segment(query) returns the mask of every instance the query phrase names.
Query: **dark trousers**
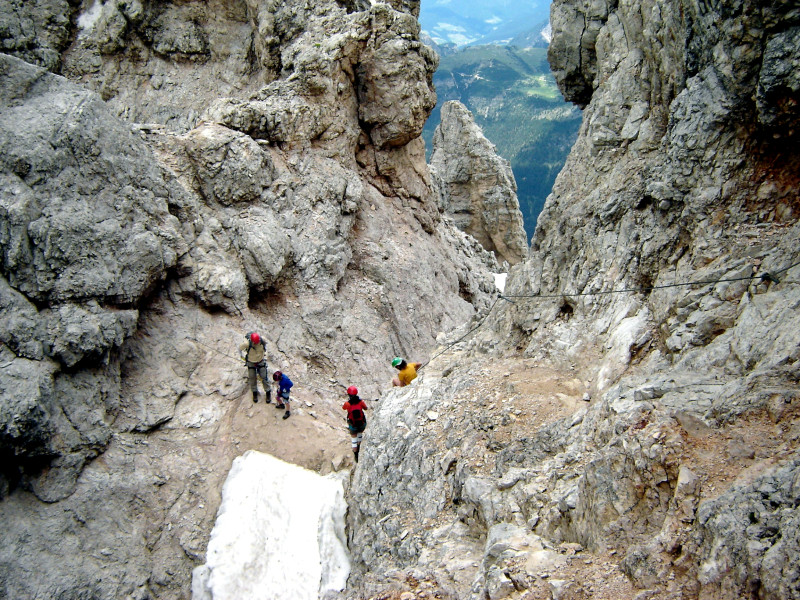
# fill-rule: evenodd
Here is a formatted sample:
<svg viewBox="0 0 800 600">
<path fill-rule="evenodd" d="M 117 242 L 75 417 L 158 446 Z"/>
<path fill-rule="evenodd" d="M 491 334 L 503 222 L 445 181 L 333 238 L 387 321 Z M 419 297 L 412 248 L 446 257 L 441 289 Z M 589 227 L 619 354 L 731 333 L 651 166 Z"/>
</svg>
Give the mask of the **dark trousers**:
<svg viewBox="0 0 800 600">
<path fill-rule="evenodd" d="M 257 378 L 261 379 L 264 391 L 268 396 L 270 393 L 270 389 L 267 377 L 267 367 L 266 362 L 262 361 L 261 363 L 247 363 L 248 375 L 248 382 L 252 392 L 258 392 L 257 382 Z"/>
</svg>

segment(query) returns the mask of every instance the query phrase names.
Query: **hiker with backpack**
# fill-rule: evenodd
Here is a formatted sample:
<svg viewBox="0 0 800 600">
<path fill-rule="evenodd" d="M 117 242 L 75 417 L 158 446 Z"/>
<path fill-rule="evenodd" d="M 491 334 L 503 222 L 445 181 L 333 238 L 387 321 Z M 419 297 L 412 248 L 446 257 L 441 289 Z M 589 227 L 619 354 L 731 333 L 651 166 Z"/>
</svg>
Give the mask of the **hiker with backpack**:
<svg viewBox="0 0 800 600">
<path fill-rule="evenodd" d="M 422 363 L 407 363 L 402 357 L 395 357 L 391 364 L 399 371 L 397 377 L 393 378 L 392 385 L 398 387 L 403 387 L 411 383 L 417 376 L 417 370 L 423 366 Z"/>
<path fill-rule="evenodd" d="M 260 378 L 266 395 L 266 403 L 271 403 L 271 390 L 268 379 L 265 342 L 257 332 L 251 332 L 245 335 L 247 341 L 239 347 L 240 354 L 245 362 L 248 372 L 248 380 L 249 386 L 252 392 L 252 398 L 254 403 L 258 401 L 258 387 L 257 378 Z"/>
<path fill-rule="evenodd" d="M 348 427 L 351 437 L 351 445 L 354 455 L 354 459 L 356 463 L 358 462 L 359 452 L 363 434 L 367 423 L 365 413 L 367 407 L 363 400 L 359 398 L 356 386 L 349 386 L 346 391 L 348 399 L 341 408 L 347 411 L 347 419 Z"/>
<path fill-rule="evenodd" d="M 283 415 L 283 419 L 287 419 L 291 416 L 290 409 L 290 390 L 293 386 L 293 382 L 284 374 L 280 370 L 276 370 L 273 374 L 273 379 L 276 383 L 276 408 L 281 409 L 285 407 L 285 414 Z"/>
</svg>

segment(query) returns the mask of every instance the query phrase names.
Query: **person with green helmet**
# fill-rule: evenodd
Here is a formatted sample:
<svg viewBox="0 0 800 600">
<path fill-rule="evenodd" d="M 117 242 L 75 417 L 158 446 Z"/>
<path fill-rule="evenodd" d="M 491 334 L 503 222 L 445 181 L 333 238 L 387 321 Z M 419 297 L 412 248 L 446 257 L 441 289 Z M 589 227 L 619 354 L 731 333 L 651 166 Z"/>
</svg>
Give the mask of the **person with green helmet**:
<svg viewBox="0 0 800 600">
<path fill-rule="evenodd" d="M 402 357 L 395 357 L 392 361 L 392 366 L 399 370 L 398 375 L 392 381 L 393 386 L 403 387 L 411 383 L 417 376 L 417 370 L 422 367 L 422 363 L 407 363 Z"/>
</svg>

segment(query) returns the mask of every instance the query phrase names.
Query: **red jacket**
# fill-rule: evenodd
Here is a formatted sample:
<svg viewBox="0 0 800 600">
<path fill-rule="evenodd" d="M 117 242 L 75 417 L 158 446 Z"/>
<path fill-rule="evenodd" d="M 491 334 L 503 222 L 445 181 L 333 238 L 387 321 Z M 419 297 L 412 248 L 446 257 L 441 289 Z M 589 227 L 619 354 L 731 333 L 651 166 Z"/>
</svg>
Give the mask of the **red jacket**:
<svg viewBox="0 0 800 600">
<path fill-rule="evenodd" d="M 362 399 L 358 398 L 354 404 L 349 401 L 345 402 L 342 408 L 348 411 L 347 419 L 353 421 L 352 415 L 353 411 L 358 410 L 365 411 L 367 410 L 367 406 Z"/>
</svg>

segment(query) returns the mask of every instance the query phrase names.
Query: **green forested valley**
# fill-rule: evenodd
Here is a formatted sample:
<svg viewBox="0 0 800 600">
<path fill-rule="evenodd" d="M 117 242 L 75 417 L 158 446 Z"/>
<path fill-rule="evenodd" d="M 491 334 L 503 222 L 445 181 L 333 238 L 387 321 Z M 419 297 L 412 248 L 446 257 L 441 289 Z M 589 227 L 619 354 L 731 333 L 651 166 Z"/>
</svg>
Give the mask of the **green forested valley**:
<svg viewBox="0 0 800 600">
<path fill-rule="evenodd" d="M 528 237 L 533 233 L 538 215 L 576 137 L 581 117 L 580 111 L 564 101 L 555 83 L 546 58 L 547 48 L 523 48 L 512 46 L 487 45 L 467 47 L 443 57 L 433 79 L 439 100 L 422 133 L 430 153 L 433 133 L 439 122 L 439 107 L 448 100 L 458 100 L 470 109 L 487 138 L 496 146 L 499 154 L 510 161 L 518 186 L 518 195 Z"/>
</svg>

